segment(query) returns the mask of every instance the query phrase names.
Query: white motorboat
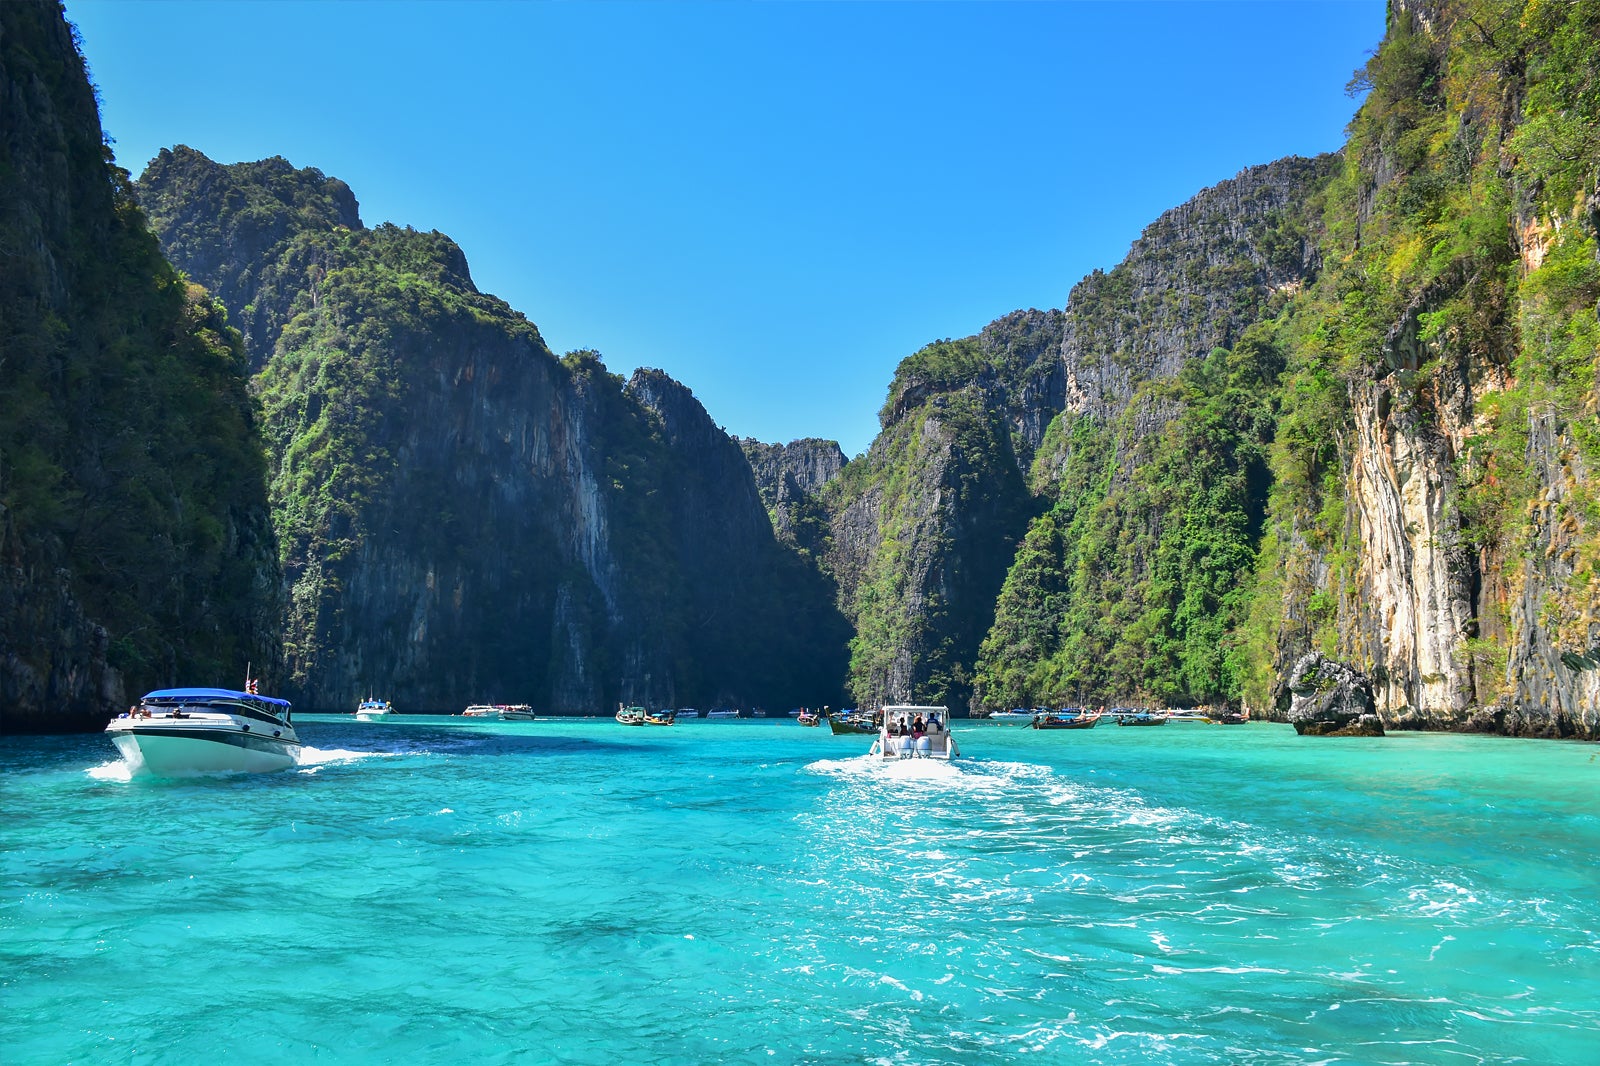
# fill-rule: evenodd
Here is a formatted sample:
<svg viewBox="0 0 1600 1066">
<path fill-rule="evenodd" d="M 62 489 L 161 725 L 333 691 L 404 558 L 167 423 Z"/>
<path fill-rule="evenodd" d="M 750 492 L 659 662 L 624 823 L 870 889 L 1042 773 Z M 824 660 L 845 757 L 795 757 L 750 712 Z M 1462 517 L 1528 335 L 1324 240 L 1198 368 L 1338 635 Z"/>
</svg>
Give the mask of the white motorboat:
<svg viewBox="0 0 1600 1066">
<path fill-rule="evenodd" d="M 530 705 L 500 705 L 499 710 L 499 719 L 503 721 L 535 721 L 535 716 Z"/>
<path fill-rule="evenodd" d="M 1022 725 L 1031 724 L 1037 716 L 1039 712 L 1017 708 L 1018 709 L 991 712 L 988 716 L 988 720 L 999 724 Z"/>
<path fill-rule="evenodd" d="M 497 705 L 470 705 L 462 712 L 462 716 L 473 717 L 498 718 L 500 709 Z"/>
<path fill-rule="evenodd" d="M 164 776 L 227 772 L 268 772 L 293 766 L 301 746 L 291 720 L 291 705 L 286 701 L 249 692 L 216 688 L 182 688 L 152 691 L 144 696 L 138 706 L 109 722 L 106 731 L 133 772 Z"/>
<path fill-rule="evenodd" d="M 1168 718 L 1171 723 L 1209 724 L 1215 724 L 1205 710 L 1199 709 L 1181 709 L 1168 712 Z"/>
<path fill-rule="evenodd" d="M 375 699 L 369 697 L 359 703 L 356 713 L 356 719 L 366 721 L 380 720 L 394 713 L 390 701 Z"/>
<path fill-rule="evenodd" d="M 884 759 L 927 758 L 948 761 L 960 756 L 959 748 L 948 727 L 948 710 L 943 706 L 889 705 L 883 708 L 879 737 L 868 753 Z M 919 718 L 922 726 L 920 733 L 915 729 Z"/>
</svg>

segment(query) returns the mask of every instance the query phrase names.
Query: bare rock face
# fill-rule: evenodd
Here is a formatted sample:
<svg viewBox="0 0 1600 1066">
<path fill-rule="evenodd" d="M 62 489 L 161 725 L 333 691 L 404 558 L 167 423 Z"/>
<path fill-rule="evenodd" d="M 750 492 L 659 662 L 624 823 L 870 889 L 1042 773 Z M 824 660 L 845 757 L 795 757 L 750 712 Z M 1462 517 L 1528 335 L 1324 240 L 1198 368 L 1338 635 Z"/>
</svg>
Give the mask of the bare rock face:
<svg viewBox="0 0 1600 1066">
<path fill-rule="evenodd" d="M 1384 736 L 1383 724 L 1375 713 L 1371 678 L 1347 664 L 1331 660 L 1315 651 L 1301 657 L 1295 664 L 1288 685 L 1291 696 L 1288 718 L 1300 735 L 1329 736 Z"/>
</svg>

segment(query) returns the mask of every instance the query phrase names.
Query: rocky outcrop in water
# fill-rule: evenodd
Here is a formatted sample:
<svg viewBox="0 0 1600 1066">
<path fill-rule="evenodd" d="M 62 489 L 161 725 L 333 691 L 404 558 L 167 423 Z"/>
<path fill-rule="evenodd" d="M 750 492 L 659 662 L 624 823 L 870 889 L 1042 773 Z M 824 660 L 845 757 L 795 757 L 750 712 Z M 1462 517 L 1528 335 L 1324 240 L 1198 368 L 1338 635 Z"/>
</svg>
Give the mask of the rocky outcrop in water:
<svg viewBox="0 0 1600 1066">
<path fill-rule="evenodd" d="M 1286 684 L 1291 698 L 1286 717 L 1300 735 L 1323 736 L 1383 736 L 1383 723 L 1376 715 L 1370 678 L 1346 664 L 1334 661 L 1314 652 L 1302 657 L 1295 665 Z"/>
</svg>

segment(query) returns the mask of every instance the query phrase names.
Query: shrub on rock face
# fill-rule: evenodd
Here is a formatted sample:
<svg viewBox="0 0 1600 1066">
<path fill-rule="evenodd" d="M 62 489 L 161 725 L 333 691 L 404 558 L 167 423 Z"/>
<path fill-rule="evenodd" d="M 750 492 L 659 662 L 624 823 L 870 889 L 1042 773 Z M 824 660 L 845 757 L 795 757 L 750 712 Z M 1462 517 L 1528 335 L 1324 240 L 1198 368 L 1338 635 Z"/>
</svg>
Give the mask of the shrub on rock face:
<svg viewBox="0 0 1600 1066">
<path fill-rule="evenodd" d="M 1381 719 L 1376 715 L 1370 677 L 1349 665 L 1330 659 L 1317 652 L 1310 652 L 1298 659 L 1288 681 L 1291 699 L 1288 717 L 1299 735 L 1336 736 L 1383 736 L 1384 731 Z"/>
</svg>

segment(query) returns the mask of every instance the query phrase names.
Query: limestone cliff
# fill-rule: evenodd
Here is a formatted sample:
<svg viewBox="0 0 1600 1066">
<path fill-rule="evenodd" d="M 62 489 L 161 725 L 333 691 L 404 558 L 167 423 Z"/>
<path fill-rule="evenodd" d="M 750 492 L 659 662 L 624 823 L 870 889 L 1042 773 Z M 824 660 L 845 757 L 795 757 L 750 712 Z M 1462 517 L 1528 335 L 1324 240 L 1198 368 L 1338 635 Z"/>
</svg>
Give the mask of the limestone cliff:
<svg viewBox="0 0 1600 1066">
<path fill-rule="evenodd" d="M 627 388 L 590 352 L 555 358 L 526 317 L 475 287 L 460 249 L 445 236 L 388 225 L 364 228 L 344 183 L 278 160 L 223 166 L 183 147 L 162 153 L 141 178 L 139 192 L 173 261 L 219 292 L 249 332 L 273 461 L 272 499 L 290 605 L 286 641 L 291 693 L 307 706 L 340 709 L 377 690 L 408 710 L 451 710 L 479 700 L 527 702 L 553 712 L 600 713 L 622 700 L 650 705 L 836 702 L 839 664 L 794 648 L 796 640 L 828 641 L 830 596 L 805 587 L 809 572 L 775 538 L 738 446 L 713 424 L 689 392 L 659 373 L 639 374 Z"/>
<path fill-rule="evenodd" d="M 0 731 L 94 729 L 146 688 L 175 684 L 239 684 L 249 663 L 271 680 L 276 652 L 276 563 L 264 492 L 264 466 L 239 343 L 208 295 L 177 276 L 163 260 L 101 133 L 97 105 L 74 36 L 57 3 L 0 4 L 0 457 Z"/>
<path fill-rule="evenodd" d="M 1169 461 L 1167 430 L 1187 405 L 1178 375 L 1219 348 L 1238 345 L 1250 325 L 1282 308 L 1318 270 L 1317 224 L 1308 206 L 1337 163 L 1328 157 L 1251 168 L 1167 213 L 1148 228 L 1121 265 L 1076 285 L 1063 311 L 1017 311 L 990 324 L 974 338 L 932 345 L 901 363 L 882 413 L 883 431 L 865 458 L 847 468 L 834 493 L 831 566 L 858 626 L 852 681 L 857 698 L 946 700 L 963 709 L 976 685 L 980 704 L 1134 696 L 1142 684 L 1150 640 L 1187 641 L 1203 651 L 1209 636 L 1141 630 L 1139 618 L 1171 609 L 1143 595 L 1157 560 L 1180 555 L 1182 547 L 1158 536 L 1184 504 L 1180 498 L 1155 499 L 1141 473 Z M 1080 546 L 1090 544 L 1107 559 L 1037 603 L 1021 605 L 1046 572 L 1074 574 Z M 1235 492 L 1244 540 L 1258 534 L 1265 487 L 1240 485 Z M 1224 470 L 1234 459 L 1220 456 L 1218 483 L 1260 481 L 1259 464 Z M 1180 599 L 1200 581 L 1178 573 L 1163 586 Z M 1049 552 L 1025 547 L 1029 535 L 1052 542 Z M 1109 567 L 1122 567 L 1110 584 L 1101 580 Z M 1180 682 L 1162 681 L 1177 696 Z"/>
<path fill-rule="evenodd" d="M 837 442 L 817 439 L 796 440 L 785 445 L 766 444 L 744 437 L 739 442 L 752 471 L 759 493 L 779 537 L 815 560 L 822 560 L 828 554 L 829 520 L 824 494 L 826 487 L 844 470 L 847 460 Z"/>
<path fill-rule="evenodd" d="M 827 488 L 832 520 L 827 567 L 839 585 L 841 601 L 855 625 L 850 674 L 851 694 L 862 705 L 902 702 L 938 703 L 963 711 L 970 695 L 972 664 L 1018 536 L 1025 527 L 1032 507 L 1013 442 L 1009 416 L 980 340 L 936 342 L 902 362 L 880 416 L 883 429 L 865 456 L 852 462 Z"/>
<path fill-rule="evenodd" d="M 1395 2 L 1386 41 L 1359 77 L 1369 94 L 1353 126 L 1345 167 L 1328 198 L 1329 256 L 1340 263 L 1304 310 L 1316 336 L 1332 341 L 1302 352 L 1300 382 L 1319 372 L 1345 394 L 1320 417 L 1329 439 L 1285 447 L 1279 469 L 1290 474 L 1322 464 L 1324 477 L 1282 479 L 1275 503 L 1277 533 L 1263 582 L 1281 617 L 1273 654 L 1277 673 L 1310 647 L 1356 663 L 1373 677 L 1377 711 L 1391 727 L 1466 728 L 1545 736 L 1600 736 L 1600 591 L 1590 475 L 1600 455 L 1593 443 L 1600 284 L 1593 205 L 1600 182 L 1600 107 L 1594 74 L 1600 58 L 1600 6 Z M 1280 710 L 1288 701 L 1281 682 L 1270 699 Z"/>
</svg>

